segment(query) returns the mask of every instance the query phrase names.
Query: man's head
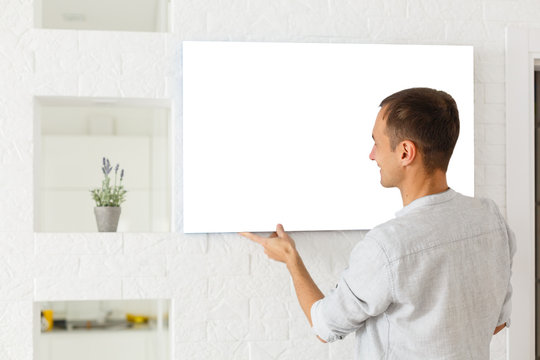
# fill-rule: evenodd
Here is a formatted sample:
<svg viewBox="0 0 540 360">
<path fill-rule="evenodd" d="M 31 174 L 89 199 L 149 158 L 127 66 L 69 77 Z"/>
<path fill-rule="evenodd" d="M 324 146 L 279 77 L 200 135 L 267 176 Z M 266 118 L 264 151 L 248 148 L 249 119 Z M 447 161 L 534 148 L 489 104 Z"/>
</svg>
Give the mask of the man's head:
<svg viewBox="0 0 540 360">
<path fill-rule="evenodd" d="M 421 159 L 423 168 L 428 175 L 438 170 L 445 173 L 459 134 L 459 119 L 457 107 L 453 98 L 445 92 L 427 88 L 411 88 L 393 94 L 384 99 L 380 104 L 381 108 L 375 124 L 373 135 L 375 143 L 370 159 L 376 160 L 381 169 L 381 183 L 385 186 L 397 186 L 400 180 L 399 166 L 409 165 L 415 158 Z"/>
</svg>

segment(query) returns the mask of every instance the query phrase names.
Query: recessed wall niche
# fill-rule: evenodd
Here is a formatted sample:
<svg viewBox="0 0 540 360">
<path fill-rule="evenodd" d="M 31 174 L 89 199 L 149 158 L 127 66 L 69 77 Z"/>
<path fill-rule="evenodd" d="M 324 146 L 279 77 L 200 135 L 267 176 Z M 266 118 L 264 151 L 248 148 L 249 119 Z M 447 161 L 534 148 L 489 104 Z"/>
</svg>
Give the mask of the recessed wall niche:
<svg viewBox="0 0 540 360">
<path fill-rule="evenodd" d="M 41 97 L 35 99 L 35 162 L 34 166 L 35 202 L 34 227 L 36 232 L 96 232 L 97 228 L 94 212 L 95 202 L 92 198 L 90 190 L 101 186 L 103 178 L 102 163 L 104 157 L 109 159 L 113 169 L 110 175 L 111 183 L 115 177 L 114 167 L 118 164 L 117 182 L 122 169 L 124 173 L 123 185 L 127 191 L 122 207 L 117 232 L 166 232 L 171 230 L 171 211 L 170 102 L 166 100 L 95 98 Z"/>
<path fill-rule="evenodd" d="M 38 0 L 34 2 L 35 8 L 35 28 L 63 29 L 98 30 L 156 32 L 168 32 L 168 16 L 170 4 L 169 0 L 117 0 L 113 1 L 99 0 L 88 1 L 84 0 Z"/>
<path fill-rule="evenodd" d="M 169 299 L 145 299 L 143 300 L 95 300 L 73 301 L 49 301 L 35 303 L 34 326 L 34 335 L 37 339 L 34 360 L 69 360 L 73 359 L 84 360 L 167 360 L 171 358 L 171 353 L 169 323 L 169 316 L 171 304 Z"/>
</svg>

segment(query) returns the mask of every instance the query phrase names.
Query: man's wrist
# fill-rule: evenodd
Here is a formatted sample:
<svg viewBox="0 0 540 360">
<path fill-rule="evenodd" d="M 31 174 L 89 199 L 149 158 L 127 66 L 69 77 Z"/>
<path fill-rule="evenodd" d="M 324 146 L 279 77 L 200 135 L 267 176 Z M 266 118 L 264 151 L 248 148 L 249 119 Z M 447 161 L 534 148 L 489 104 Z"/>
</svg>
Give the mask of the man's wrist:
<svg viewBox="0 0 540 360">
<path fill-rule="evenodd" d="M 298 267 L 302 262 L 302 260 L 296 248 L 292 248 L 292 249 L 287 259 L 286 264 L 287 267 L 289 271 L 292 271 L 298 268 Z"/>
</svg>

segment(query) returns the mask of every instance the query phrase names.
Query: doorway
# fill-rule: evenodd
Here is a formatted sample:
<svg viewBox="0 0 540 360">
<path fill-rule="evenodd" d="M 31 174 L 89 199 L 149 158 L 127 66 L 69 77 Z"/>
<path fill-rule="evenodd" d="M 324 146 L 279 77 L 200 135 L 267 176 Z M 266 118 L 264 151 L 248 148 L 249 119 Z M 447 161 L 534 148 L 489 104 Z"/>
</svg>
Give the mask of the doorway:
<svg viewBox="0 0 540 360">
<path fill-rule="evenodd" d="M 508 333 L 507 359 L 521 359 L 532 360 L 536 358 L 536 288 L 537 284 L 535 246 L 536 211 L 535 178 L 535 164 L 535 135 L 536 131 L 535 106 L 535 65 L 540 59 L 540 29 L 529 29 L 511 25 L 506 32 L 506 167 L 507 219 L 516 236 L 517 249 L 513 262 L 512 284 L 513 288 L 513 302 L 512 321 Z"/>
<path fill-rule="evenodd" d="M 536 287 L 535 292 L 536 312 L 535 319 L 536 317 L 535 329 L 536 333 L 535 346 L 535 354 L 536 358 L 540 358 L 540 246 L 536 245 L 540 242 L 540 214 L 540 60 L 535 60 L 534 73 L 534 83 L 533 87 L 534 95 L 534 116 L 535 138 L 535 169 L 534 173 L 535 179 L 535 250 L 536 255 L 535 268 Z"/>
</svg>

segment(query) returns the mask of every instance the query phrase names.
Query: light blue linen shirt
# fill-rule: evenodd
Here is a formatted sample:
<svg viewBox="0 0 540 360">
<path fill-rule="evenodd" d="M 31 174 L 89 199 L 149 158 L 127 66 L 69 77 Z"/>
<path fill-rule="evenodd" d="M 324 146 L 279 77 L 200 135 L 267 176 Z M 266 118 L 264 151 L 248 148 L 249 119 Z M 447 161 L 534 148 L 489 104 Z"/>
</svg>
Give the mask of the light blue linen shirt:
<svg viewBox="0 0 540 360">
<path fill-rule="evenodd" d="M 510 283 L 512 259 L 516 248 L 514 235 L 492 200 L 466 197 L 450 189 L 442 193 L 426 196 L 412 202 L 397 213 L 396 218 L 374 228 L 353 248 L 348 268 L 344 270 L 335 288 L 324 298 L 313 304 L 311 311 L 313 329 L 318 336 L 329 342 L 342 338 L 352 332 L 356 333 L 355 359 L 369 360 L 386 359 L 489 359 L 489 345 L 494 329 L 501 324 L 510 322 L 512 288 Z"/>
</svg>

